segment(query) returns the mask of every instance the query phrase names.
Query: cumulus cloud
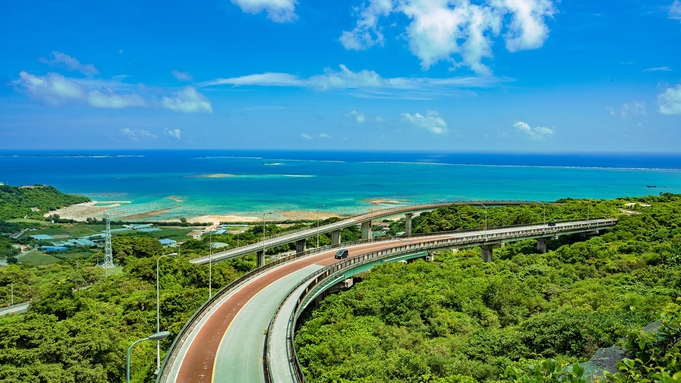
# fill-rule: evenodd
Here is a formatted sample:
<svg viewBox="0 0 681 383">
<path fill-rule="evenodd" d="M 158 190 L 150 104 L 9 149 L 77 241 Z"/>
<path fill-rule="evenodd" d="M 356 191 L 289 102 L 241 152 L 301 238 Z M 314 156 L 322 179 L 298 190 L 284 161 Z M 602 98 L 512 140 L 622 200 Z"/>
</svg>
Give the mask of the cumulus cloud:
<svg viewBox="0 0 681 383">
<path fill-rule="evenodd" d="M 98 108 L 119 109 L 133 107 L 161 107 L 183 113 L 198 112 L 212 112 L 212 108 L 209 100 L 193 88 L 187 87 L 171 96 L 166 96 L 159 100 L 153 95 L 142 96 L 134 91 L 134 86 L 122 83 L 120 76 L 112 80 L 82 79 L 68 78 L 56 73 L 49 73 L 44 76 L 39 76 L 23 71 L 19 75 L 19 79 L 12 82 L 16 89 L 26 94 L 31 98 L 52 105 L 61 105 L 69 103 L 78 103 Z"/>
<path fill-rule="evenodd" d="M 511 80 L 497 78 L 490 76 L 463 76 L 447 78 L 408 78 L 404 77 L 386 78 L 371 70 L 362 70 L 355 72 L 341 64 L 338 71 L 326 67 L 323 74 L 302 78 L 295 75 L 284 73 L 267 73 L 228 78 L 220 78 L 199 84 L 204 87 L 221 85 L 244 86 L 265 86 L 302 87 L 314 89 L 321 91 L 336 90 L 355 90 L 358 97 L 370 97 L 374 96 L 388 98 L 392 97 L 425 99 L 450 93 L 459 89 L 491 87 Z"/>
<path fill-rule="evenodd" d="M 355 120 L 356 120 L 357 123 L 361 123 L 365 122 L 365 117 L 362 113 L 356 112 L 358 111 L 352 110 L 347 116 Z"/>
<path fill-rule="evenodd" d="M 659 112 L 666 115 L 681 115 L 681 84 L 673 88 L 667 88 L 665 92 L 664 92 L 658 96 Z"/>
<path fill-rule="evenodd" d="M 375 121 L 378 123 L 382 123 L 386 120 L 384 118 L 380 116 L 376 116 Z"/>
<path fill-rule="evenodd" d="M 98 90 L 88 92 L 87 103 L 93 107 L 119 109 L 129 107 L 145 107 L 149 103 L 140 96 L 136 94 L 126 94 L 120 95 L 110 90 L 105 93 Z"/>
<path fill-rule="evenodd" d="M 212 107 L 210 101 L 205 96 L 198 92 L 195 88 L 189 86 L 176 93 L 174 97 L 163 97 L 162 101 L 162 105 L 164 108 L 183 113 L 202 112 L 212 113 Z"/>
<path fill-rule="evenodd" d="M 403 113 L 402 116 L 405 121 L 409 122 L 418 128 L 426 130 L 433 134 L 439 135 L 448 133 L 447 123 L 440 117 L 438 111 L 432 111 L 428 110 L 425 116 L 421 115 L 420 113 L 416 113 L 412 115 L 408 113 Z"/>
<path fill-rule="evenodd" d="M 620 109 L 620 115 L 624 118 L 634 117 L 639 116 L 646 115 L 647 111 L 646 110 L 646 106 L 644 102 L 635 101 L 631 103 L 625 103 Z"/>
<path fill-rule="evenodd" d="M 134 130 L 127 128 L 123 128 L 125 129 L 121 129 L 121 134 L 133 141 L 139 141 L 140 137 L 142 139 L 154 139 L 158 137 L 149 131 L 144 129 L 138 130 Z"/>
<path fill-rule="evenodd" d="M 86 75 L 94 75 L 100 73 L 97 69 L 93 64 L 89 64 L 85 65 L 81 63 L 75 58 L 61 52 L 53 51 L 52 54 L 52 59 L 39 58 L 39 61 L 52 66 L 62 66 L 66 68 L 71 71 L 75 70 L 80 72 Z"/>
<path fill-rule="evenodd" d="M 513 124 L 514 129 L 515 127 L 518 132 L 528 135 L 530 138 L 540 140 L 538 139 L 543 139 L 551 136 L 554 134 L 554 130 L 546 127 L 535 127 L 533 128 L 528 124 L 522 121 L 518 121 Z"/>
<path fill-rule="evenodd" d="M 318 137 L 324 139 L 332 139 L 332 136 L 325 133 L 320 133 Z"/>
<path fill-rule="evenodd" d="M 307 140 L 311 140 L 313 137 L 311 135 L 304 133 L 300 135 L 302 136 L 301 137 Z"/>
<path fill-rule="evenodd" d="M 181 130 L 179 129 L 169 129 L 171 130 L 166 129 L 165 132 L 167 135 L 178 140 L 180 140 L 181 134 Z"/>
<path fill-rule="evenodd" d="M 270 19 L 276 22 L 288 22 L 296 20 L 297 18 L 295 11 L 296 0 L 232 0 L 232 3 L 240 7 L 244 12 L 254 14 L 266 11 Z"/>
<path fill-rule="evenodd" d="M 371 0 L 361 9 L 355 28 L 351 31 L 344 31 L 339 40 L 347 50 L 359 50 L 383 44 L 384 38 L 378 20 L 393 13 L 405 15 L 410 21 L 405 31 L 412 53 L 420 59 L 423 69 L 427 69 L 432 65 L 442 60 L 452 61 L 455 66 L 465 65 L 480 74 L 490 74 L 489 68 L 482 63 L 483 58 L 492 58 L 492 38 L 499 35 L 503 29 L 507 49 L 512 52 L 540 48 L 548 37 L 549 30 L 545 23 L 545 19 L 552 16 L 556 11 L 552 0 L 490 0 L 473 3 L 469 0 Z M 455 56 L 460 57 L 460 62 L 456 62 Z"/>
<path fill-rule="evenodd" d="M 667 66 L 662 66 L 664 67 L 647 68 L 647 69 L 642 70 L 645 72 L 665 71 L 672 71 L 672 69 L 671 68 Z"/>
<path fill-rule="evenodd" d="M 191 81 L 193 80 L 193 76 L 190 74 L 186 72 L 176 71 L 178 70 L 173 70 L 171 73 L 175 78 L 181 81 Z"/>
<path fill-rule="evenodd" d="M 60 105 L 72 101 L 82 101 L 86 96 L 86 92 L 77 82 L 66 78 L 60 74 L 50 73 L 45 76 L 35 76 L 22 70 L 19 75 L 19 80 L 14 83 L 18 88 L 24 91 L 31 97 L 52 105 Z"/>
<path fill-rule="evenodd" d="M 672 4 L 669 10 L 669 17 L 676 20 L 681 20 L 681 1 L 677 0 L 675 0 Z"/>
</svg>

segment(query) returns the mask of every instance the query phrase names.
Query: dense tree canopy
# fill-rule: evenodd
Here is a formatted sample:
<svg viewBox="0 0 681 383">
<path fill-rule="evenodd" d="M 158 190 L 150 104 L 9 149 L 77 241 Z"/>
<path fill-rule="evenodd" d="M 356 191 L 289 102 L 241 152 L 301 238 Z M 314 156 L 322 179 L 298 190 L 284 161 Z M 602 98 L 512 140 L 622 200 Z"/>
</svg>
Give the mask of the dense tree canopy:
<svg viewBox="0 0 681 383">
<path fill-rule="evenodd" d="M 661 310 L 681 295 L 681 196 L 665 195 L 643 199 L 653 206 L 640 208 L 638 214 L 624 215 L 620 211 L 623 201 L 591 201 L 590 217 L 619 215 L 620 222 L 614 229 L 601 236 L 583 239 L 578 236 L 567 236 L 552 242 L 548 254 L 537 254 L 534 241 L 521 241 L 496 250 L 494 263 L 482 263 L 479 248 L 439 253 L 434 263 L 388 264 L 376 268 L 350 290 L 327 298 L 318 309 L 308 315 L 296 337 L 299 358 L 310 382 L 445 382 L 504 381 L 503 373 L 516 369 L 522 373 L 514 376 L 522 381 L 531 374 L 524 369 L 529 364 L 541 365 L 545 358 L 553 358 L 557 370 L 567 363 L 587 360 L 598 348 L 610 346 L 628 333 L 654 321 Z M 477 228 L 484 224 L 485 213 L 482 207 L 453 206 L 426 213 L 414 220 L 416 230 L 424 232 Z M 543 205 L 487 208 L 489 226 L 543 221 Z M 566 200 L 547 208 L 547 220 L 578 219 L 586 211 L 584 202 Z"/>
<path fill-rule="evenodd" d="M 6 185 L 0 185 L 0 220 L 28 217 L 41 219 L 45 213 L 55 209 L 78 203 L 91 201 L 87 197 L 63 194 L 53 187 L 49 186 L 17 187 Z"/>
</svg>

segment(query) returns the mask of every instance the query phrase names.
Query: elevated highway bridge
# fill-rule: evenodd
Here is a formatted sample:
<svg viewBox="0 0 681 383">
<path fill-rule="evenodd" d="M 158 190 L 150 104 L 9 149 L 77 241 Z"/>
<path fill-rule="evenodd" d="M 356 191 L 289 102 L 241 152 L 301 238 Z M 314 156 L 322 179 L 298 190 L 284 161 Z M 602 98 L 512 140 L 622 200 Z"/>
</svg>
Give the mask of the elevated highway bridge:
<svg viewBox="0 0 681 383">
<path fill-rule="evenodd" d="M 234 258 L 253 253 L 257 254 L 257 265 L 262 266 L 265 262 L 265 249 L 296 242 L 296 254 L 303 254 L 306 250 L 306 239 L 319 234 L 331 233 L 332 245 L 338 245 L 342 242 L 341 233 L 342 229 L 361 224 L 362 240 L 369 240 L 372 236 L 371 231 L 372 221 L 401 214 L 405 215 L 406 220 L 405 224 L 406 228 L 405 233 L 409 237 L 412 231 L 411 222 L 413 215 L 418 212 L 433 210 L 439 208 L 453 205 L 494 206 L 537 204 L 537 202 L 511 201 L 466 201 L 462 202 L 443 202 L 396 207 L 388 209 L 378 210 L 348 218 L 318 227 L 306 228 L 269 237 L 262 241 L 248 245 L 212 254 L 210 257 L 201 257 L 189 261 L 198 264 L 206 264 Z"/>
<path fill-rule="evenodd" d="M 352 245 L 342 244 L 351 251 L 349 258 L 338 261 L 332 256 L 340 245 L 333 245 L 288 256 L 258 268 L 236 280 L 219 292 L 198 310 L 177 336 L 158 375 L 157 382 L 169 383 L 248 382 L 259 383 L 304 381 L 295 354 L 293 338 L 296 321 L 306 306 L 322 295 L 328 289 L 377 264 L 421 257 L 431 258 L 436 250 L 481 246 L 483 261 L 492 261 L 493 249 L 501 247 L 504 243 L 526 239 L 536 239 L 538 251 L 545 251 L 547 242 L 561 235 L 580 233 L 595 234 L 616 224 L 616 219 L 596 219 L 584 221 L 559 222 L 552 226 L 539 224 L 431 234 Z"/>
</svg>

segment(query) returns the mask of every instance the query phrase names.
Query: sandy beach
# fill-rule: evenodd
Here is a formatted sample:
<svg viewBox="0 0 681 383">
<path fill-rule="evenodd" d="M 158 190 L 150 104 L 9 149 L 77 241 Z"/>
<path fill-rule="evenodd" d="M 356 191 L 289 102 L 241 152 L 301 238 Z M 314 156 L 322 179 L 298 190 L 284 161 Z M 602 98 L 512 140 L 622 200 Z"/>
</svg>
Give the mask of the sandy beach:
<svg viewBox="0 0 681 383">
<path fill-rule="evenodd" d="M 45 217 L 57 213 L 61 218 L 82 221 L 92 218 L 101 219 L 106 212 L 119 207 L 123 204 L 130 205 L 130 201 L 94 201 L 73 205 L 47 213 Z M 158 217 L 176 209 L 181 209 L 183 204 L 164 208 L 138 211 L 133 214 L 120 211 L 112 211 L 112 219 L 126 221 L 148 221 L 179 222 L 179 218 L 173 219 L 158 219 Z M 296 210 L 276 210 L 266 217 L 270 220 L 282 221 L 289 220 L 303 220 L 312 221 L 318 219 L 326 219 L 332 217 L 339 217 L 343 215 L 335 212 Z M 195 216 L 186 216 L 187 222 L 192 224 L 203 223 L 211 223 L 215 225 L 222 223 L 245 222 L 262 222 L 262 216 L 258 214 L 254 215 L 222 214 L 206 214 Z M 134 212 L 134 206 L 127 206 Z M 170 198 L 176 201 L 180 198 Z"/>
<path fill-rule="evenodd" d="M 80 221 L 84 221 L 88 218 L 99 218 L 101 219 L 104 213 L 114 208 L 119 207 L 123 204 L 129 204 L 131 201 L 107 201 L 103 202 L 99 201 L 93 201 L 74 205 L 73 205 L 44 214 L 44 218 L 57 213 L 60 217 L 60 218 Z"/>
</svg>

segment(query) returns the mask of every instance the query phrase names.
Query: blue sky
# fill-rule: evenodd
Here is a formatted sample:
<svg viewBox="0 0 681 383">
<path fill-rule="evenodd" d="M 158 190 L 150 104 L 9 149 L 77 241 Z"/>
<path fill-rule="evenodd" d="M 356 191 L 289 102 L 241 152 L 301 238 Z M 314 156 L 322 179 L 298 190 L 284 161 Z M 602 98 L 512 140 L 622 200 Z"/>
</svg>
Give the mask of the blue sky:
<svg viewBox="0 0 681 383">
<path fill-rule="evenodd" d="M 614 1 L 498 0 L 403 0 L 325 1 L 301 0 L 91 1 L 4 0 L 0 5 L 0 52 L 0 149 L 96 149 L 175 148 L 493 151 L 518 152 L 681 152 L 681 0 Z"/>
</svg>

